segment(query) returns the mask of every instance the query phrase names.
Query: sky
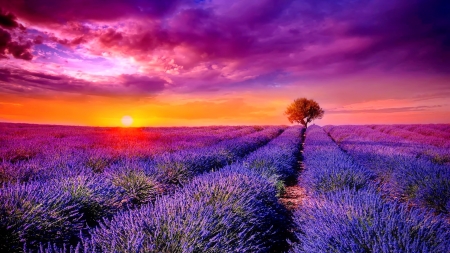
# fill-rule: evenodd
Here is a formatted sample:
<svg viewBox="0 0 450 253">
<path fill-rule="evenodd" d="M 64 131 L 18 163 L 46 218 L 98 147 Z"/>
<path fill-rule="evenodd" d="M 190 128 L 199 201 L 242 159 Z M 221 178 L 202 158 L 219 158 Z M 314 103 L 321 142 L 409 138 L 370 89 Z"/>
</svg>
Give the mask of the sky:
<svg viewBox="0 0 450 253">
<path fill-rule="evenodd" d="M 101 126 L 120 126 L 122 117 L 127 115 L 133 118 L 133 126 L 167 126 L 277 124 L 289 124 L 283 110 L 296 98 L 304 97 L 316 100 L 325 111 L 324 117 L 313 122 L 320 125 L 340 124 L 450 123 L 450 0 L 261 0 L 257 1 L 225 0 L 0 0 L 0 122 L 15 122 Z"/>
</svg>

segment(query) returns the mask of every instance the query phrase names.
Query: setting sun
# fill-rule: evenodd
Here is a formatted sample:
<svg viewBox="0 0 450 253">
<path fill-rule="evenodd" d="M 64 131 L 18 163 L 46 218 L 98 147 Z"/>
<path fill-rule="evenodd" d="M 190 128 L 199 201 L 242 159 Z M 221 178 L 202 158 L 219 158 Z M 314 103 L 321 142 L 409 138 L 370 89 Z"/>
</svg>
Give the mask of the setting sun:
<svg viewBox="0 0 450 253">
<path fill-rule="evenodd" d="M 123 116 L 121 120 L 121 121 L 123 125 L 123 126 L 128 127 L 132 125 L 133 121 L 132 117 L 130 116 Z"/>
</svg>

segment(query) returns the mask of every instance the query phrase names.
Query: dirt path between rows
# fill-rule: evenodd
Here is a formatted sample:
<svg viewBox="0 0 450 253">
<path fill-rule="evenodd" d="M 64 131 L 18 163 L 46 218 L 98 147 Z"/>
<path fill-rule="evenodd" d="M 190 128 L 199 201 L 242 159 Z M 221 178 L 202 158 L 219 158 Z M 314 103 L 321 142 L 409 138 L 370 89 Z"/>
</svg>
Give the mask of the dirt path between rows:
<svg viewBox="0 0 450 253">
<path fill-rule="evenodd" d="M 306 197 L 306 190 L 298 183 L 299 181 L 299 177 L 304 168 L 303 169 L 303 164 L 301 160 L 298 161 L 298 165 L 297 174 L 295 180 L 287 184 L 284 192 L 280 197 L 280 202 L 285 206 L 287 210 L 289 210 L 291 214 L 296 210 L 297 210 L 302 203 L 303 201 Z"/>
<path fill-rule="evenodd" d="M 300 205 L 305 198 L 306 197 L 306 193 L 305 189 L 298 184 L 299 180 L 298 180 L 301 173 L 304 169 L 303 161 L 303 151 L 306 134 L 303 131 L 302 137 L 300 151 L 298 158 L 298 162 L 297 171 L 295 177 L 295 179 L 290 182 L 286 182 L 286 187 L 284 193 L 280 196 L 280 201 L 291 213 L 295 211 Z"/>
<path fill-rule="evenodd" d="M 296 174 L 292 180 L 286 182 L 286 186 L 283 194 L 279 198 L 280 202 L 284 205 L 289 212 L 291 224 L 289 234 L 287 237 L 288 240 L 295 243 L 296 242 L 296 238 L 295 234 L 296 230 L 295 226 L 293 222 L 293 215 L 296 210 L 301 206 L 306 198 L 306 191 L 299 183 L 299 178 L 304 168 L 302 160 L 303 160 L 303 149 L 305 138 L 305 133 L 303 133 L 301 142 L 300 153 L 298 157 L 298 164 Z M 280 252 L 288 252 L 290 247 L 291 246 L 286 246 L 288 247 L 284 249 L 280 249 L 279 253 Z"/>
<path fill-rule="evenodd" d="M 292 213 L 301 205 L 306 196 L 306 193 L 304 188 L 296 184 L 296 185 L 286 187 L 286 189 L 284 193 L 280 198 L 281 203 Z"/>
</svg>

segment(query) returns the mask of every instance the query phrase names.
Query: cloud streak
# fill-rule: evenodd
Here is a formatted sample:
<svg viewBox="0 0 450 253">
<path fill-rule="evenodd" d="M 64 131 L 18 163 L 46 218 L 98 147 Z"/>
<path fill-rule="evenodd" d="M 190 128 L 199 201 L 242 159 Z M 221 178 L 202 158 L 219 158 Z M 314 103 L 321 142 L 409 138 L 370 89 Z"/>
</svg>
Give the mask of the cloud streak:
<svg viewBox="0 0 450 253">
<path fill-rule="evenodd" d="M 18 69 L 5 69 L 0 69 L 0 93 L 13 94 L 27 96 L 33 96 L 50 94 L 54 95 L 60 92 L 87 95 L 104 96 L 108 97 L 133 96 L 141 97 L 152 96 L 164 90 L 165 81 L 161 79 L 135 75 L 122 75 L 117 78 L 115 82 L 105 82 L 101 83 L 88 81 L 71 77 L 65 75 L 47 74 Z"/>
<path fill-rule="evenodd" d="M 23 25 L 18 23 L 15 15 L 2 9 L 0 5 L 0 27 L 5 28 L 3 29 L 0 28 L 0 59 L 8 59 L 8 54 L 10 54 L 17 59 L 30 60 L 33 58 L 32 54 L 30 53 L 30 49 L 32 45 L 31 41 L 23 41 L 22 36 L 17 39 L 14 38 L 11 33 L 14 35 L 17 30 L 24 32 L 26 29 Z"/>
<path fill-rule="evenodd" d="M 427 111 L 431 111 L 437 108 L 441 108 L 444 106 L 442 105 L 435 105 L 433 106 L 423 106 L 405 107 L 393 108 L 371 109 L 363 109 L 343 110 L 335 109 L 327 110 L 326 112 L 330 114 L 345 114 L 364 113 L 362 114 L 369 113 L 391 113 L 410 112 Z"/>
</svg>

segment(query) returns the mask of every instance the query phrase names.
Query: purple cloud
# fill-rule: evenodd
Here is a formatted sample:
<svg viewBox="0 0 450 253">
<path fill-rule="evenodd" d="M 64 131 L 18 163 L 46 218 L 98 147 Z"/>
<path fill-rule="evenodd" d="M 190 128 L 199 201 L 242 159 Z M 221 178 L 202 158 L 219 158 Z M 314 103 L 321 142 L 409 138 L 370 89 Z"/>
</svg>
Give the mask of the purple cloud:
<svg viewBox="0 0 450 253">
<path fill-rule="evenodd" d="M 0 59 L 8 59 L 7 53 L 13 55 L 16 59 L 31 60 L 33 57 L 31 53 L 30 54 L 30 49 L 32 44 L 30 41 L 20 44 L 16 41 L 13 41 L 10 33 L 7 31 L 0 28 Z"/>
<path fill-rule="evenodd" d="M 361 72 L 402 73 L 417 72 L 446 74 L 450 72 L 450 2 L 442 0 L 383 1 L 379 0 L 364 1 L 344 0 L 337 1 L 321 0 L 296 1 L 292 0 L 234 1 L 216 0 L 210 1 L 172 0 L 168 1 L 116 0 L 105 2 L 101 0 L 83 1 L 27 0 L 23 1 L 13 0 L 3 5 L 0 20 L 3 27 L 17 27 L 16 16 L 31 26 L 35 24 L 59 31 L 57 35 L 46 33 L 33 38 L 34 44 L 51 43 L 58 43 L 72 49 L 83 45 L 83 53 L 119 55 L 123 57 L 131 57 L 143 67 L 149 76 L 155 76 L 154 66 L 148 64 L 157 58 L 161 75 L 165 75 L 179 84 L 192 87 L 183 89 L 188 91 L 232 89 L 238 87 L 259 86 L 263 88 L 271 85 L 290 84 L 302 79 L 326 76 L 336 76 Z M 33 44 L 12 42 L 5 29 L 0 32 L 0 56 L 5 57 L 7 53 L 22 59 L 32 59 L 31 51 Z M 162 89 L 158 81 L 158 85 L 150 83 L 149 89 Z M 136 84 L 132 87 L 146 89 L 146 85 Z"/>
<path fill-rule="evenodd" d="M 0 59 L 8 59 L 7 53 L 18 59 L 29 60 L 33 58 L 32 54 L 30 53 L 31 43 L 30 41 L 23 42 L 23 37 L 14 38 L 11 33 L 15 34 L 15 30 L 25 31 L 26 29 L 23 25 L 18 23 L 15 15 L 10 12 L 3 10 L 0 6 L 0 27 L 5 28 L 3 29 L 0 28 Z"/>
<path fill-rule="evenodd" d="M 113 83 L 105 81 L 103 82 L 93 82 L 64 75 L 47 74 L 18 69 L 12 69 L 0 68 L 0 93 L 13 94 L 27 96 L 31 96 L 51 94 L 55 92 L 61 92 L 85 95 L 93 95 L 110 97 L 125 96 L 143 97 L 155 95 L 164 90 L 165 81 L 155 77 L 152 78 L 143 76 L 127 75 L 123 75 Z"/>
<path fill-rule="evenodd" d="M 97 0 L 86 1 L 72 0 L 61 1 L 55 0 L 44 0 L 40 1 L 32 0 L 3 0 L 1 4 L 8 10 L 20 17 L 34 23 L 46 24 L 59 23 L 64 23 L 72 21 L 109 21 L 132 16 L 147 17 L 162 17 L 179 7 L 185 1 L 179 0 L 152 1 L 134 0 L 109 0 L 111 1 Z"/>
<path fill-rule="evenodd" d="M 6 29 L 12 29 L 20 27 L 23 27 L 15 20 L 17 20 L 16 16 L 9 12 L 7 12 L 2 9 L 0 9 L 0 26 Z"/>
<path fill-rule="evenodd" d="M 155 77 L 151 77 L 125 74 L 120 76 L 121 80 L 123 86 L 128 87 L 135 88 L 137 91 L 147 93 L 155 93 L 164 90 L 165 85 L 166 81 L 162 79 Z"/>
</svg>

